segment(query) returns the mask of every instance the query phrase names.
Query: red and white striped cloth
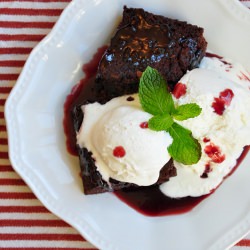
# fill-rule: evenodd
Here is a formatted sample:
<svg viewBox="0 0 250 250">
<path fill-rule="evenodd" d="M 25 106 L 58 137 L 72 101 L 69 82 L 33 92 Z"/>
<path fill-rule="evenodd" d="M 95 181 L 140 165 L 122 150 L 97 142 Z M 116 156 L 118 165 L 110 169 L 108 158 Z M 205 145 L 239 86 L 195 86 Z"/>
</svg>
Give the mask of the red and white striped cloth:
<svg viewBox="0 0 250 250">
<path fill-rule="evenodd" d="M 0 249 L 31 249 L 35 250 L 42 249 L 97 249 L 76 232 L 77 231 L 48 211 L 34 195 L 29 188 L 17 174 L 13 169 L 8 158 L 8 143 L 5 120 L 4 119 L 4 108 L 5 102 L 20 73 L 25 62 L 31 51 L 34 47 L 42 38 L 48 34 L 64 8 L 66 7 L 70 0 L 22 0 L 18 1 L 6 0 L 0 0 Z M 250 250 L 250 234 L 245 239 L 241 240 L 233 249 Z M 250 8 L 250 0 L 242 0 L 243 4 Z"/>
</svg>

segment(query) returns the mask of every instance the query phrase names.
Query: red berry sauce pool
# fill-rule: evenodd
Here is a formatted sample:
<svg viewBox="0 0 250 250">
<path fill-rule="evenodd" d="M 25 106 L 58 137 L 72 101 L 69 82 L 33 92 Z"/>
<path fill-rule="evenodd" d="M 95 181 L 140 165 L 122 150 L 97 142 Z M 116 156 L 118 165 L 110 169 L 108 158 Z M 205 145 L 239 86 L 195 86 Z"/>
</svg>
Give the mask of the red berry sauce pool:
<svg viewBox="0 0 250 250">
<path fill-rule="evenodd" d="M 125 203 L 137 211 L 148 216 L 161 216 L 185 213 L 191 210 L 209 195 L 205 195 L 200 197 L 189 197 L 178 199 L 173 199 L 166 196 L 159 190 L 158 186 L 151 186 L 131 191 L 115 191 L 114 194 Z M 85 76 L 72 90 L 65 101 L 64 108 L 64 118 L 63 123 L 66 136 L 67 149 L 72 155 L 77 155 L 76 146 L 76 142 L 74 128 L 71 116 L 71 113 L 75 105 L 79 105 L 87 101 L 92 102 L 98 100 L 98 95 L 94 90 L 94 81 L 99 61 L 106 47 L 101 47 L 97 52 L 89 63 L 84 65 L 83 69 Z M 238 159 L 237 164 L 229 175 L 237 168 L 246 155 L 250 148 L 246 146 L 240 158 Z M 133 98 L 128 98 L 128 101 L 133 101 Z M 121 150 L 119 150 L 119 158 L 120 156 Z M 146 128 L 146 125 L 141 127 Z M 185 90 L 181 92 L 184 94 Z"/>
<path fill-rule="evenodd" d="M 210 194 L 197 197 L 187 197 L 179 199 L 172 199 L 166 196 L 161 192 L 157 186 L 146 187 L 138 190 L 130 191 L 116 191 L 115 193 L 118 198 L 137 211 L 145 215 L 150 216 L 162 216 L 180 214 L 185 213 L 191 210 L 203 200 L 213 193 L 216 190 L 213 190 Z M 227 177 L 231 175 L 235 171 L 247 154 L 249 150 L 249 146 L 246 147 L 238 160 L 236 165 Z"/>
<path fill-rule="evenodd" d="M 104 51 L 106 50 L 107 46 L 102 46 L 104 47 L 99 48 L 91 61 L 83 66 L 82 69 L 85 74 L 85 76 L 77 85 L 73 87 L 70 94 L 67 97 L 64 106 L 64 117 L 63 121 L 64 131 L 66 135 L 66 141 L 67 149 L 70 154 L 78 156 L 76 146 L 76 139 L 75 132 L 71 115 L 74 106 L 79 105 L 87 101 L 91 102 L 97 99 L 96 94 L 93 89 L 94 89 L 94 83 L 95 75 L 97 70 L 98 64 Z"/>
</svg>

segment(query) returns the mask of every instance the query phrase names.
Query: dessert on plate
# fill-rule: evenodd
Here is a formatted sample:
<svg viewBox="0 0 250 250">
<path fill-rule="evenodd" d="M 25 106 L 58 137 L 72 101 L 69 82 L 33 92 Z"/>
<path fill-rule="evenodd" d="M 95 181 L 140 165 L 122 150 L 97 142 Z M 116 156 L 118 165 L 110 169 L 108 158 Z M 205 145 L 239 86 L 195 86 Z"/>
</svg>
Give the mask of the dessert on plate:
<svg viewBox="0 0 250 250">
<path fill-rule="evenodd" d="M 173 83 L 178 81 L 185 72 L 198 66 L 199 62 L 204 56 L 207 44 L 203 36 L 203 29 L 194 25 L 147 12 L 142 9 L 129 8 L 124 7 L 123 17 L 114 36 L 111 40 L 110 45 L 104 53 L 100 61 L 97 71 L 95 83 L 95 87 L 100 93 L 102 92 L 106 98 L 121 96 L 138 92 L 138 87 L 140 74 L 145 70 L 147 66 L 152 66 L 161 72 L 165 79 Z M 138 138 L 134 138 L 134 143 L 130 144 L 131 152 L 124 157 L 118 157 L 120 163 L 134 152 L 133 161 L 137 158 L 143 158 L 143 155 L 139 157 L 140 152 L 131 146 L 140 148 L 145 147 L 142 151 L 145 156 L 150 154 L 150 157 L 145 158 L 143 162 L 135 162 L 135 164 L 130 163 L 130 168 L 139 168 L 145 167 L 152 180 L 145 184 L 146 174 L 141 175 L 142 181 L 126 181 L 129 177 L 129 172 L 125 173 L 128 178 L 122 178 L 119 172 L 120 178 L 116 175 L 108 176 L 104 177 L 106 171 L 96 171 L 96 157 L 91 150 L 78 141 L 79 148 L 78 148 L 83 176 L 84 190 L 86 194 L 109 191 L 139 185 L 151 185 L 155 183 L 159 184 L 176 175 L 176 171 L 170 156 L 164 153 L 168 144 L 168 137 L 166 134 L 162 140 L 162 146 L 158 145 L 161 141 L 158 138 L 162 137 L 158 133 L 145 129 L 141 135 L 137 135 Z M 129 120 L 142 119 L 137 121 L 137 123 L 142 123 L 147 120 L 144 113 L 140 118 L 140 112 L 132 114 L 130 108 L 123 115 L 127 115 Z M 121 105 L 131 104 L 139 106 L 138 99 L 131 96 L 124 96 Z M 81 108 L 77 107 L 74 112 L 75 116 L 75 123 L 79 130 L 79 125 L 82 121 L 81 112 Z M 96 140 L 96 146 L 104 147 L 105 141 L 101 145 L 102 139 L 100 134 Z M 118 99 L 114 99 L 107 108 L 115 106 Z M 90 131 L 83 129 L 82 132 L 92 137 Z M 151 164 L 155 162 L 156 168 L 155 173 L 148 171 L 155 167 Z M 97 119 L 98 110 L 88 112 L 94 114 Z M 147 142 L 156 143 L 145 148 Z M 115 140 L 120 140 L 122 135 L 121 132 Z M 134 175 L 138 175 L 138 173 L 130 173 L 130 178 Z M 133 135 L 124 133 L 125 138 Z M 146 132 L 146 137 L 143 141 L 143 136 Z M 96 130 L 104 131 L 101 127 Z M 106 120 L 101 123 L 107 123 L 109 119 Z M 86 121 L 86 112 L 83 112 Z M 128 162 L 123 165 L 129 164 Z"/>
</svg>

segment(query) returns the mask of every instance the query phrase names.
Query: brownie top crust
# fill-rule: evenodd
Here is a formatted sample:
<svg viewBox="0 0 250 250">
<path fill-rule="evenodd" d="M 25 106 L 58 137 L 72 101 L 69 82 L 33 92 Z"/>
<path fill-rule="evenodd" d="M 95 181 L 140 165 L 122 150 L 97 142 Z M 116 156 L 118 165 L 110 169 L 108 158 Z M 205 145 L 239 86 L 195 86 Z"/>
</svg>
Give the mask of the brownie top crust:
<svg viewBox="0 0 250 250">
<path fill-rule="evenodd" d="M 116 96 L 121 94 L 121 88 L 124 94 L 129 94 L 137 92 L 140 73 L 144 71 L 148 65 L 158 70 L 168 82 L 175 83 L 188 71 L 198 66 L 205 53 L 207 43 L 203 35 L 204 29 L 181 21 L 146 12 L 142 9 L 128 8 L 125 6 L 121 23 L 120 23 L 114 36 L 111 41 L 110 45 L 104 54 L 100 62 L 97 74 L 96 83 L 103 89 L 112 93 Z"/>
</svg>

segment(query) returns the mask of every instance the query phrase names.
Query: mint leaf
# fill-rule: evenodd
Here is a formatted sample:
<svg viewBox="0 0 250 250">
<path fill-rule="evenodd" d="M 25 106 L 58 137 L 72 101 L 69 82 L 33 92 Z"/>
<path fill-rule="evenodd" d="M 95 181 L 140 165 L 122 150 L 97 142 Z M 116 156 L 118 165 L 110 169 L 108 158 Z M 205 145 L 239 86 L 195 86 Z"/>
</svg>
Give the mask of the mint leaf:
<svg viewBox="0 0 250 250">
<path fill-rule="evenodd" d="M 189 165 L 190 165 L 194 164 L 198 162 L 201 156 L 201 147 L 199 143 L 196 139 L 192 137 L 192 135 L 191 131 L 174 122 L 170 128 L 168 130 L 169 133 L 173 139 L 173 140 L 172 144 L 168 147 L 168 151 L 172 158 L 177 161 L 184 164 Z"/>
<path fill-rule="evenodd" d="M 152 130 L 157 131 L 168 130 L 174 122 L 172 118 L 169 114 L 165 113 L 167 114 L 159 115 L 155 116 L 151 118 L 148 122 L 148 127 Z"/>
<path fill-rule="evenodd" d="M 153 115 L 159 115 L 169 113 L 173 111 L 174 109 L 174 104 L 172 96 L 168 90 L 167 85 L 165 81 L 158 71 L 148 66 L 141 76 L 139 86 L 139 98 L 143 109 L 147 112 Z"/>
<path fill-rule="evenodd" d="M 191 118 L 193 118 L 199 115 L 201 115 L 200 114 L 202 110 L 199 105 L 198 105 L 194 103 L 188 103 L 190 104 L 186 104 L 178 106 L 172 114 L 174 119 L 181 121 Z"/>
<path fill-rule="evenodd" d="M 148 121 L 149 128 L 156 131 L 165 131 L 169 133 L 173 139 L 172 144 L 168 148 L 169 153 L 173 159 L 184 164 L 190 165 L 198 162 L 201 156 L 201 147 L 197 140 L 192 137 L 191 131 L 174 122 L 173 119 L 179 120 L 181 121 L 198 116 L 201 112 L 201 108 L 195 103 L 185 104 L 175 108 L 174 102 L 172 96 L 168 90 L 167 85 L 163 78 L 158 71 L 148 66 L 140 78 L 139 89 L 139 98 L 142 108 L 147 112 L 154 116 Z"/>
</svg>

